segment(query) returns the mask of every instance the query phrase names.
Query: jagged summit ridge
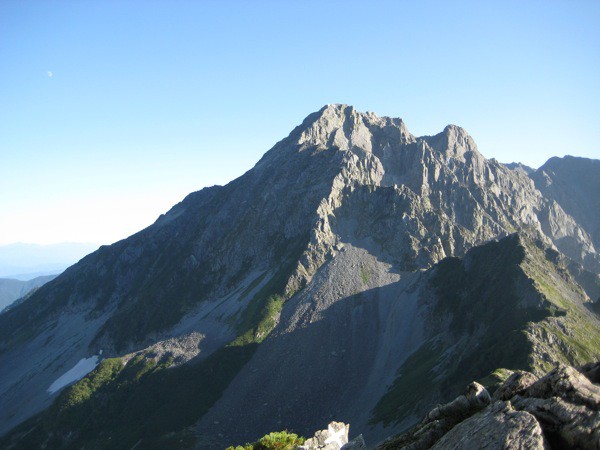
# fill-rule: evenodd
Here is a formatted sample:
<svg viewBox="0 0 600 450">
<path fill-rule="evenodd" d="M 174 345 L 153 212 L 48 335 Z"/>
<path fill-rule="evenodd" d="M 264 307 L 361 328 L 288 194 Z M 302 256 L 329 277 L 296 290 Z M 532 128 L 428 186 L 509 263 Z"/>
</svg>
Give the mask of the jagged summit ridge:
<svg viewBox="0 0 600 450">
<path fill-rule="evenodd" d="M 410 133 L 402 120 L 398 118 L 380 117 L 373 113 L 361 113 L 351 106 L 347 105 L 334 104 L 326 106 L 306 120 L 303 124 L 305 127 L 298 138 L 298 144 L 304 147 L 316 146 L 321 147 L 333 147 L 341 150 L 360 149 L 367 152 L 374 152 L 372 135 L 375 128 L 386 130 L 391 139 L 396 139 L 399 143 L 414 142 L 415 138 Z"/>
<path fill-rule="evenodd" d="M 419 140 L 428 144 L 434 149 L 449 157 L 462 158 L 465 152 L 477 152 L 477 146 L 466 130 L 459 126 L 450 124 L 441 132 L 432 136 L 417 137 L 410 133 L 403 119 L 377 115 L 372 112 L 359 112 L 353 106 L 344 104 L 328 104 L 305 119 L 302 124 L 292 131 L 286 140 L 288 144 L 292 142 L 300 146 L 303 150 L 310 147 L 327 148 L 334 148 L 340 150 L 353 150 L 379 154 L 385 151 L 385 146 L 414 143 Z M 377 134 L 383 134 L 383 141 L 381 136 L 373 136 Z"/>
<path fill-rule="evenodd" d="M 402 119 L 377 116 L 372 113 L 361 113 L 350 105 L 331 104 L 310 115 L 289 136 L 274 147 L 257 166 L 268 167 L 281 166 L 283 153 L 287 163 L 298 160 L 300 155 L 320 156 L 318 171 L 324 172 L 326 166 L 336 174 L 330 191 L 325 195 L 327 216 L 340 205 L 339 197 L 360 186 L 393 187 L 401 189 L 407 195 L 415 194 L 420 205 L 416 210 L 420 213 L 437 215 L 461 227 L 448 235 L 434 226 L 434 235 L 440 238 L 432 262 L 444 256 L 463 253 L 470 246 L 526 227 L 531 232 L 555 244 L 570 257 L 584 264 L 588 269 L 600 267 L 590 235 L 556 204 L 543 198 L 526 172 L 512 170 L 494 160 L 488 160 L 479 152 L 473 139 L 464 129 L 455 125 L 448 125 L 441 133 L 431 136 L 416 137 L 410 133 Z M 318 220 L 328 222 L 321 207 Z M 456 237 L 470 235 L 468 241 L 464 243 Z M 422 233 L 418 238 L 420 247 L 425 237 Z M 565 229 L 572 238 L 565 239 Z M 489 227 L 491 232 L 482 231 Z"/>
<path fill-rule="evenodd" d="M 470 152 L 478 153 L 477 145 L 467 131 L 461 127 L 452 124 L 447 126 L 446 126 L 442 132 L 434 136 L 428 137 L 424 137 L 431 147 L 445 155 L 448 158 L 454 158 L 464 160 L 465 153 Z"/>
</svg>

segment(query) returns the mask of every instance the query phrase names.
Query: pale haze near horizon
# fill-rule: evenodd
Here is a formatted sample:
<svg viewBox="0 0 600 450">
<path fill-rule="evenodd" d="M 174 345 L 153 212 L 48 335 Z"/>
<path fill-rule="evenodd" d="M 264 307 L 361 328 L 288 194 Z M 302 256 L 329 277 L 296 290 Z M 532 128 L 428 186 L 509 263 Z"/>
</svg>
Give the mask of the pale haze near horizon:
<svg viewBox="0 0 600 450">
<path fill-rule="evenodd" d="M 362 111 L 403 118 L 413 135 L 437 134 L 450 122 L 466 128 L 486 157 L 538 167 L 552 156 L 571 155 L 600 158 L 600 26 L 600 2 L 340 2 L 140 2 L 29 2 L 3 1 L 0 10 L 0 245 L 16 242 L 47 244 L 66 241 L 110 244 L 144 228 L 191 192 L 214 184 L 225 184 L 250 169 L 261 156 L 312 112 L 329 103 L 347 103 Z"/>
</svg>

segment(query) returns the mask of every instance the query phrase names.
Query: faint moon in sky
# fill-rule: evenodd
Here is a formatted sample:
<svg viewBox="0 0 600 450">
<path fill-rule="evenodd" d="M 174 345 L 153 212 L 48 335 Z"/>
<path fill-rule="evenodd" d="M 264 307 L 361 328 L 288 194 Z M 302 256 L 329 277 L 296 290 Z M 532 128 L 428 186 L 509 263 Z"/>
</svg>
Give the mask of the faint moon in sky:
<svg viewBox="0 0 600 450">
<path fill-rule="evenodd" d="M 47 76 L 50 78 L 54 77 L 53 76 L 53 72 L 51 71 L 47 71 Z"/>
</svg>

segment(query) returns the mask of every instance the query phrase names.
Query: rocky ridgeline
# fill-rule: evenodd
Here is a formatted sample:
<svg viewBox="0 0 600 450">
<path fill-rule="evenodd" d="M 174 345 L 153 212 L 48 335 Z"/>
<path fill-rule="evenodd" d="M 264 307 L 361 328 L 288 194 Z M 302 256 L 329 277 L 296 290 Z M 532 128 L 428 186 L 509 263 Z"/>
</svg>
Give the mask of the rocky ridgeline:
<svg viewBox="0 0 600 450">
<path fill-rule="evenodd" d="M 405 433 L 393 437 L 376 446 L 375 450 L 471 449 L 491 448 L 514 449 L 559 449 L 572 448 L 596 450 L 600 448 L 600 361 L 582 367 L 578 370 L 561 364 L 541 379 L 527 371 L 513 371 L 491 396 L 481 384 L 474 382 L 468 386 L 465 393 L 449 403 L 435 407 L 416 425 Z M 366 449 L 362 435 L 348 442 L 349 425 L 332 421 L 327 430 L 319 431 L 296 450 L 307 450 L 324 449 L 329 450 Z"/>
</svg>

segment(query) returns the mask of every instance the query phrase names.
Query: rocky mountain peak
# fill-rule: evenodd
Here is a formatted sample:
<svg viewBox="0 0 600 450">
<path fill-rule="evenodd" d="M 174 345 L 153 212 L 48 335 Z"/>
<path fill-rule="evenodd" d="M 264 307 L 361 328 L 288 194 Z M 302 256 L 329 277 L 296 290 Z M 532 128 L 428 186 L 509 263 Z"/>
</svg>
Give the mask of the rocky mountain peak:
<svg viewBox="0 0 600 450">
<path fill-rule="evenodd" d="M 518 162 L 513 162 L 509 163 L 505 163 L 504 165 L 508 168 L 512 170 L 517 171 L 529 176 L 535 172 L 535 169 L 532 168 L 528 166 Z"/>
<path fill-rule="evenodd" d="M 464 128 L 451 124 L 446 126 L 442 132 L 436 135 L 424 137 L 427 143 L 435 150 L 441 153 L 447 158 L 454 158 L 462 161 L 466 160 L 464 156 L 467 152 L 472 152 L 478 154 L 477 146 L 475 142 Z"/>
<path fill-rule="evenodd" d="M 477 146 L 471 136 L 462 128 L 455 125 L 449 125 L 438 135 L 417 137 L 410 132 L 402 119 L 378 115 L 374 113 L 357 111 L 353 106 L 342 104 L 329 104 L 306 117 L 302 123 L 265 155 L 256 168 L 265 168 L 269 170 L 295 160 L 294 154 L 316 155 L 325 152 L 332 156 L 338 152 L 344 153 L 331 159 L 334 165 L 338 165 L 342 159 L 347 162 L 349 158 L 365 167 L 378 166 L 376 171 L 387 174 L 382 182 L 386 185 L 405 184 L 419 192 L 422 184 L 422 170 L 426 165 L 432 171 L 438 171 L 432 165 L 447 165 L 452 161 L 461 165 L 467 165 L 471 171 L 477 172 L 477 178 L 484 177 L 484 158 L 477 150 Z"/>
<path fill-rule="evenodd" d="M 311 217 L 316 203 L 319 227 L 309 227 L 316 230 L 304 266 L 308 278 L 318 268 L 337 241 L 335 227 L 330 218 L 335 217 L 338 224 L 342 210 L 355 211 L 359 221 L 364 221 L 360 212 L 374 201 L 370 189 L 398 188 L 397 197 L 407 203 L 397 207 L 410 217 L 420 217 L 415 229 L 407 223 L 399 230 L 406 240 L 397 236 L 388 243 L 392 246 L 400 245 L 395 255 L 406 254 L 401 258 L 411 265 L 415 254 L 419 254 L 418 263 L 426 266 L 448 255 L 463 254 L 467 248 L 495 237 L 502 236 L 525 227 L 539 235 L 546 234 L 563 251 L 589 268 L 596 265 L 588 235 L 572 232 L 576 239 L 567 239 L 557 230 L 566 222 L 572 231 L 578 228 L 571 218 L 567 217 L 559 205 L 553 206 L 544 201 L 526 172 L 511 170 L 493 160 L 487 160 L 478 150 L 475 142 L 465 129 L 455 125 L 448 125 L 437 135 L 417 137 L 410 133 L 402 119 L 360 112 L 350 105 L 331 104 L 310 115 L 286 138 L 269 151 L 257 165 L 253 175 L 257 188 L 263 190 L 272 182 L 279 192 L 298 192 L 306 188 L 305 199 L 311 198 L 303 217 Z M 367 188 L 366 196 L 360 207 L 342 207 L 350 197 L 358 200 L 359 194 L 349 195 L 359 187 Z M 388 231 L 380 237 L 386 244 L 393 234 Z M 447 224 L 437 230 L 439 218 Z M 434 239 L 428 234 L 430 229 L 436 229 Z M 364 223 L 365 231 L 376 224 Z"/>
<path fill-rule="evenodd" d="M 382 131 L 389 137 L 403 143 L 414 142 L 415 138 L 408 130 L 401 118 L 380 117 L 371 112 L 361 113 L 351 106 L 340 104 L 331 104 L 325 106 L 319 111 L 308 116 L 300 127 L 292 133 L 301 147 L 336 148 L 340 150 L 360 150 L 370 153 L 374 151 L 376 143 L 373 135 Z"/>
</svg>

